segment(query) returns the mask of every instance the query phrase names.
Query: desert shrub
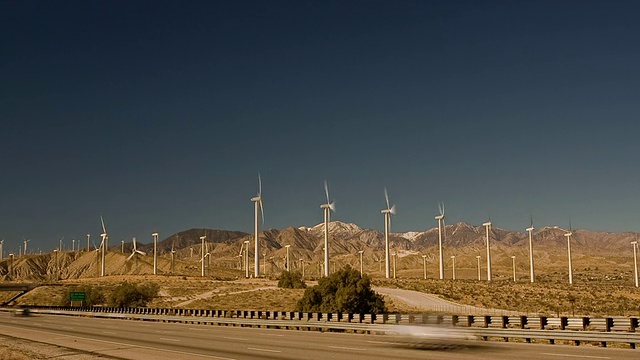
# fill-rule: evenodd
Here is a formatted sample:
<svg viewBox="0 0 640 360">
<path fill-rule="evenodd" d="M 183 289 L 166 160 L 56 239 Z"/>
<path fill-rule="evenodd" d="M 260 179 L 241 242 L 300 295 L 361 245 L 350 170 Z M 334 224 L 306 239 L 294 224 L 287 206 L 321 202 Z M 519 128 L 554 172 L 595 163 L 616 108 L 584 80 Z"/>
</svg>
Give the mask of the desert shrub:
<svg viewBox="0 0 640 360">
<path fill-rule="evenodd" d="M 70 292 L 84 292 L 86 295 L 86 301 L 82 304 L 85 306 L 91 306 L 100 305 L 105 303 L 105 297 L 101 288 L 95 288 L 90 285 L 80 285 L 66 290 L 65 295 L 61 300 L 61 306 L 70 306 Z"/>
<path fill-rule="evenodd" d="M 159 288 L 157 284 L 153 283 L 141 284 L 136 284 L 125 282 L 117 286 L 110 294 L 108 300 L 108 306 L 115 307 L 143 307 L 157 296 Z"/>
<path fill-rule="evenodd" d="M 278 283 L 278 287 L 282 288 L 286 288 L 303 289 L 307 287 L 304 281 L 303 281 L 301 273 L 296 271 L 292 272 L 288 271 L 283 271 L 280 276 Z"/>
<path fill-rule="evenodd" d="M 318 285 L 306 289 L 304 295 L 298 302 L 296 308 L 297 311 L 317 312 L 338 312 L 359 314 L 372 313 L 383 313 L 387 311 L 383 298 L 371 289 L 371 281 L 368 275 L 361 276 L 360 272 L 348 266 L 328 277 L 320 279 Z"/>
</svg>

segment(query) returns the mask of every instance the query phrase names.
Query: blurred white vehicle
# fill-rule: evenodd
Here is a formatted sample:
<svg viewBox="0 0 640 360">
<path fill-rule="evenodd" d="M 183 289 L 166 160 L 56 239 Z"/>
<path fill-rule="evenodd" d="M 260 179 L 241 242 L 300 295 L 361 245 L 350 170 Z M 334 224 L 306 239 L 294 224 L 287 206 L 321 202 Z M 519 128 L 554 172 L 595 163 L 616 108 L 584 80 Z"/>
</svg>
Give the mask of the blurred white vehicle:
<svg viewBox="0 0 640 360">
<path fill-rule="evenodd" d="M 396 342 L 402 345 L 420 348 L 455 348 L 470 345 L 473 341 L 477 340 L 477 336 L 473 335 L 469 330 L 462 328 L 456 328 L 448 326 L 430 325 L 391 325 L 386 329 L 385 333 L 393 337 Z"/>
</svg>

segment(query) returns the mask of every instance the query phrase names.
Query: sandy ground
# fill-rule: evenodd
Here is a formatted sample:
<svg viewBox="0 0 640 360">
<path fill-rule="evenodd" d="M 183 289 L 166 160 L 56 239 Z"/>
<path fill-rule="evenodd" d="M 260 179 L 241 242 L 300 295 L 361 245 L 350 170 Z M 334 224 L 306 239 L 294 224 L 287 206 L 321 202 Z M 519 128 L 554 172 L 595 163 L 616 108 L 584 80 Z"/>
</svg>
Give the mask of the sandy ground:
<svg viewBox="0 0 640 360">
<path fill-rule="evenodd" d="M 411 308 L 422 311 L 444 312 L 448 312 L 460 314 L 489 314 L 512 315 L 517 315 L 517 313 L 498 309 L 488 309 L 465 305 L 458 304 L 441 298 L 435 295 L 408 290 L 396 289 L 392 288 L 374 287 L 373 289 L 380 294 L 387 296 L 395 302 L 400 302 Z"/>
<path fill-rule="evenodd" d="M 222 296 L 235 294 L 251 292 L 264 290 L 275 289 L 279 288 L 276 286 L 270 286 L 268 287 L 262 287 L 253 289 L 238 291 L 224 293 L 220 293 L 219 290 L 215 290 L 202 293 L 197 295 L 192 299 L 173 305 L 176 307 L 182 307 L 187 305 L 197 300 L 208 298 L 214 296 Z M 169 299 L 169 301 L 171 300 L 173 299 Z"/>
</svg>

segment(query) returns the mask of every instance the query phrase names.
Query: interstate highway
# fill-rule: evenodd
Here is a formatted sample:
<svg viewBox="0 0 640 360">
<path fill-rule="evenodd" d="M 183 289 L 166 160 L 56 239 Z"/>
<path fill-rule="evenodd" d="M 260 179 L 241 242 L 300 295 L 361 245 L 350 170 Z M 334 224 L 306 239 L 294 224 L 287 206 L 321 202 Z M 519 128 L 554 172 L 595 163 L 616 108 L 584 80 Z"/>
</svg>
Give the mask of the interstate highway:
<svg viewBox="0 0 640 360">
<path fill-rule="evenodd" d="M 6 313 L 0 313 L 0 334 L 126 359 L 150 360 L 154 359 L 241 359 L 337 359 L 360 360 L 395 359 L 515 359 L 522 360 L 537 359 L 640 359 L 640 350 L 539 344 L 487 342 L 478 341 L 476 346 L 455 350 L 421 350 L 402 347 L 391 336 L 317 332 L 185 324 L 45 315 L 36 315 L 28 317 L 13 317 Z"/>
</svg>

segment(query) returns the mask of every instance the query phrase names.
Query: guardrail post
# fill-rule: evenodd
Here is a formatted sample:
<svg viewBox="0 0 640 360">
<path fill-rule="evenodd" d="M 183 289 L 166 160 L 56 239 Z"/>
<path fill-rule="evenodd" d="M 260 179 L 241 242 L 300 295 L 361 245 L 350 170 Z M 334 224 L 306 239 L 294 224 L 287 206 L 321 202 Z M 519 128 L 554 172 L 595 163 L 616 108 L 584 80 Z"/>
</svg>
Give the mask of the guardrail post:
<svg viewBox="0 0 640 360">
<path fill-rule="evenodd" d="M 543 316 L 541 316 L 540 319 L 539 329 L 544 329 L 547 325 L 547 317 Z"/>
<path fill-rule="evenodd" d="M 568 323 L 568 318 L 566 317 L 561 317 L 560 320 L 560 328 L 561 330 L 565 330 Z"/>
<path fill-rule="evenodd" d="M 466 325 L 467 327 L 471 327 L 473 325 L 474 321 L 474 316 L 472 315 L 467 315 L 466 318 L 467 318 Z"/>
<path fill-rule="evenodd" d="M 487 315 L 485 315 L 484 318 L 484 322 L 483 326 L 484 328 L 488 328 L 491 323 L 491 316 Z"/>
</svg>

